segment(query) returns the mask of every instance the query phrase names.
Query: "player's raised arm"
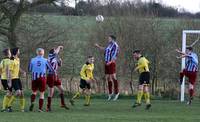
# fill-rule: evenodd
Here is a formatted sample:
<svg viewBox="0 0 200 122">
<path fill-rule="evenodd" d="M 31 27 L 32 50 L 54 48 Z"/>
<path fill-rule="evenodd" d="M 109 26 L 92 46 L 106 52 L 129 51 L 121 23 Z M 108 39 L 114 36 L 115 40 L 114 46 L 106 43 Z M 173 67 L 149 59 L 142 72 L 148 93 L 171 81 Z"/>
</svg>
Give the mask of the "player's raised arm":
<svg viewBox="0 0 200 122">
<path fill-rule="evenodd" d="M 95 43 L 95 45 L 94 46 L 101 50 L 105 50 L 105 47 L 98 45 L 100 44 Z"/>
<path fill-rule="evenodd" d="M 55 53 L 58 54 L 60 51 L 61 50 L 63 49 L 63 46 L 59 46 L 55 49 Z"/>
</svg>

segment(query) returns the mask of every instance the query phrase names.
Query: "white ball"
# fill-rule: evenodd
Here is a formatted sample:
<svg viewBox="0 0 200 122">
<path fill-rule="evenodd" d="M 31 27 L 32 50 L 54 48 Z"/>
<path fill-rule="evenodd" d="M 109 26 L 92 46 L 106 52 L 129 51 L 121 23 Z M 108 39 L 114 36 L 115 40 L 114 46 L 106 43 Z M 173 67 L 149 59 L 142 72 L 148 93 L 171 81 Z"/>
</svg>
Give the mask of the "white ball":
<svg viewBox="0 0 200 122">
<path fill-rule="evenodd" d="M 99 22 L 103 22 L 104 21 L 104 17 L 102 15 L 98 15 L 97 17 L 96 15 L 96 21 Z"/>
</svg>

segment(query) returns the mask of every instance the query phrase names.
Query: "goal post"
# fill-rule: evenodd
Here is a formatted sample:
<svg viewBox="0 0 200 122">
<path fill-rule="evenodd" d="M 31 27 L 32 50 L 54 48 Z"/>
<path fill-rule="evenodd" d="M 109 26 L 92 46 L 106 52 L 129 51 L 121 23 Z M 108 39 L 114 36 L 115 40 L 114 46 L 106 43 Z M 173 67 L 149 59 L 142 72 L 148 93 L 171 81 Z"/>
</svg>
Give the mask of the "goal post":
<svg viewBox="0 0 200 122">
<path fill-rule="evenodd" d="M 186 52 L 187 38 L 187 34 L 200 34 L 200 30 L 183 30 L 182 33 L 182 52 L 186 53 L 184 52 Z M 185 98 L 185 78 L 183 78 L 183 81 L 181 87 L 181 96 L 180 101 L 183 102 L 184 102 Z M 181 65 L 181 69 L 182 71 L 185 67 L 185 58 L 182 58 Z"/>
</svg>

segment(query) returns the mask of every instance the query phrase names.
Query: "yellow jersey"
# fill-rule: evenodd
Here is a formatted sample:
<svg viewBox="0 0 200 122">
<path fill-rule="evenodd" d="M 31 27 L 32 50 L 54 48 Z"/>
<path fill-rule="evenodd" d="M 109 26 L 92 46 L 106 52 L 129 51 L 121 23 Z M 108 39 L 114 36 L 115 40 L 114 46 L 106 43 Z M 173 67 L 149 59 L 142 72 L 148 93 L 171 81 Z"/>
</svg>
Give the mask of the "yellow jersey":
<svg viewBox="0 0 200 122">
<path fill-rule="evenodd" d="M 138 73 L 149 72 L 149 62 L 146 58 L 142 56 L 142 57 L 139 58 L 136 69 L 137 70 L 140 72 Z"/>
<path fill-rule="evenodd" d="M 7 70 L 10 70 L 11 72 L 10 66 L 11 60 L 8 58 L 6 58 L 2 60 L 0 64 L 1 74 L 1 79 L 6 80 L 8 79 L 7 72 Z"/>
<path fill-rule="evenodd" d="M 81 79 L 86 80 L 90 80 L 95 78 L 93 76 L 94 64 L 84 64 L 82 67 L 80 74 L 81 78 Z"/>
<path fill-rule="evenodd" d="M 18 58 L 13 58 L 15 59 L 11 59 L 10 67 L 11 71 L 11 78 L 14 79 L 18 79 L 19 78 L 20 66 L 20 59 Z"/>
</svg>

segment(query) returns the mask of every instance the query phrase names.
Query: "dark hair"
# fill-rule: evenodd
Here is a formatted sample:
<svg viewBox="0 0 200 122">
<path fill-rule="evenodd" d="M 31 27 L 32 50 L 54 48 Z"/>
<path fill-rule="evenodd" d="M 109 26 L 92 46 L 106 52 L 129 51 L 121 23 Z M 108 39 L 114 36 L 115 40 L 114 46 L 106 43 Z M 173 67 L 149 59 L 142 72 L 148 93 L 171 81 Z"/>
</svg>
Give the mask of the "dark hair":
<svg viewBox="0 0 200 122">
<path fill-rule="evenodd" d="M 19 50 L 19 48 L 17 47 L 12 49 L 11 48 L 11 53 L 13 56 L 17 55 L 17 54 Z"/>
<path fill-rule="evenodd" d="M 50 54 L 54 54 L 55 51 L 54 48 L 50 50 L 49 53 Z"/>
<path fill-rule="evenodd" d="M 185 48 L 189 50 L 192 51 L 193 51 L 193 47 L 189 46 Z"/>
<path fill-rule="evenodd" d="M 115 37 L 117 36 L 112 35 L 109 35 L 109 37 L 110 37 L 114 40 L 118 39 Z"/>
<path fill-rule="evenodd" d="M 89 55 L 88 58 L 93 58 L 95 56 Z"/>
<path fill-rule="evenodd" d="M 7 57 L 8 55 L 8 51 L 11 49 L 7 48 L 3 50 L 3 55 Z"/>
<path fill-rule="evenodd" d="M 135 50 L 134 49 L 133 54 L 135 53 L 140 54 L 141 52 L 141 50 Z"/>
</svg>

